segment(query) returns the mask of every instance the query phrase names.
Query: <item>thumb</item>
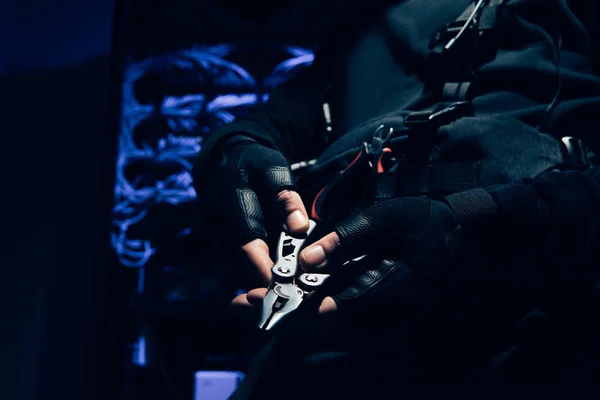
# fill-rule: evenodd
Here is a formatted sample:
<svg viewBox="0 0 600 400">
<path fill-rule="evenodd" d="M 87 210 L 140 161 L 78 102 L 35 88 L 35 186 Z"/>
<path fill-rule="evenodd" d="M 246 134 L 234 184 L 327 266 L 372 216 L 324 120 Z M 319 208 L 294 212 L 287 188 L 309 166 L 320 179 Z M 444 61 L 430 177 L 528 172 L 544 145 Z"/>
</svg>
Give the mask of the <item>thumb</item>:
<svg viewBox="0 0 600 400">
<path fill-rule="evenodd" d="M 317 241 L 304 249 L 299 255 L 299 263 L 301 267 L 308 270 L 324 268 L 333 257 L 340 246 L 340 238 L 336 232 L 332 232 Z"/>
<path fill-rule="evenodd" d="M 309 228 L 309 219 L 305 207 L 299 194 L 292 190 L 284 190 L 278 193 L 276 202 L 283 212 L 285 216 L 285 225 L 290 234 L 305 234 Z"/>
</svg>

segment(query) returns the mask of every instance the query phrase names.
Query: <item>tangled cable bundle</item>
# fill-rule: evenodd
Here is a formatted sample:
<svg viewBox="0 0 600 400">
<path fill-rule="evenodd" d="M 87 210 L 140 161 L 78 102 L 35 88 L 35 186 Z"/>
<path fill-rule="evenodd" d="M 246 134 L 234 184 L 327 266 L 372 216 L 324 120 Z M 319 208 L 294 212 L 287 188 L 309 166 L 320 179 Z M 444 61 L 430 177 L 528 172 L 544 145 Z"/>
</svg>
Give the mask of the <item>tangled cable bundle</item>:
<svg viewBox="0 0 600 400">
<path fill-rule="evenodd" d="M 192 186 L 191 171 L 194 157 L 201 150 L 203 140 L 220 125 L 227 123 L 244 114 L 248 107 L 267 100 L 268 95 L 258 95 L 256 79 L 241 66 L 225 59 L 236 51 L 236 46 L 227 43 L 213 46 L 196 47 L 131 64 L 126 68 L 123 86 L 123 103 L 113 215 L 112 244 L 122 264 L 127 267 L 135 268 L 145 265 L 155 252 L 156 244 L 134 227 L 147 218 L 151 218 L 150 207 L 157 204 L 168 204 L 176 206 L 193 201 L 197 195 Z M 295 46 L 285 46 L 276 50 L 286 52 L 289 58 L 275 66 L 263 80 L 262 87 L 269 89 L 282 83 L 302 68 L 311 64 L 314 58 L 312 51 Z M 181 236 L 190 232 L 189 226 L 176 233 Z M 139 89 L 145 82 L 145 90 Z"/>
</svg>

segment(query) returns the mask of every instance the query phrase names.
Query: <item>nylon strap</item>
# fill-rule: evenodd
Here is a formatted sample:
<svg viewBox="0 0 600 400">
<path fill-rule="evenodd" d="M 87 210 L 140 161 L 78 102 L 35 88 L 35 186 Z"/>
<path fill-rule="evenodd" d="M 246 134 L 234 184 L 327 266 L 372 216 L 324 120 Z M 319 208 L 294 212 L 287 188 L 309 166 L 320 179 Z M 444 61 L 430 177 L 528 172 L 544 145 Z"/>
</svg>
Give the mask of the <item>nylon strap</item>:
<svg viewBox="0 0 600 400">
<path fill-rule="evenodd" d="M 445 201 L 449 204 L 456 214 L 460 225 L 467 229 L 471 226 L 487 222 L 496 217 L 498 212 L 498 208 L 497 204 L 489 192 L 481 188 L 476 188 L 471 190 L 455 193 L 444 197 Z"/>
<path fill-rule="evenodd" d="M 468 162 L 466 163 L 449 163 L 410 167 L 402 170 L 398 177 L 397 192 L 397 196 L 409 196 L 438 193 L 439 194 L 448 193 L 462 190 L 471 189 L 478 186 L 480 181 L 480 166 L 478 162 Z"/>
<path fill-rule="evenodd" d="M 397 172 L 386 172 L 376 174 L 374 178 L 375 192 L 375 201 L 381 201 L 397 197 L 403 197 L 436 194 L 440 195 L 474 188 L 480 185 L 480 164 L 476 162 L 468 162 L 466 163 L 447 163 L 403 168 Z"/>
</svg>

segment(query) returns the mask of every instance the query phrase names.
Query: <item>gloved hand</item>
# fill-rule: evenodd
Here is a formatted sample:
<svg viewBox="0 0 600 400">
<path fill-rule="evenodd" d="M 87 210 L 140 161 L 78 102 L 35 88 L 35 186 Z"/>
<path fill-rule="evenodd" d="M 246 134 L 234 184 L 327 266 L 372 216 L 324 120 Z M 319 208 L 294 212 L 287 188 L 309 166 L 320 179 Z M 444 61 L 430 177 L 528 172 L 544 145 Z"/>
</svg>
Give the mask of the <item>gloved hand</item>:
<svg viewBox="0 0 600 400">
<path fill-rule="evenodd" d="M 196 175 L 195 186 L 199 192 L 198 199 L 202 215 L 219 241 L 230 248 L 241 247 L 248 259 L 257 269 L 265 285 L 271 278 L 271 268 L 274 264 L 269 255 L 269 250 L 266 239 L 269 226 L 277 227 L 277 236 L 284 222 L 291 234 L 301 234 L 306 232 L 309 226 L 307 213 L 300 196 L 295 190 L 292 174 L 286 159 L 280 152 L 262 145 L 249 138 L 242 136 L 236 136 L 225 144 Z"/>
<path fill-rule="evenodd" d="M 300 266 L 309 271 L 332 273 L 330 280 L 337 289 L 332 295 L 324 299 L 319 310 L 324 313 L 339 309 L 354 313 L 364 310 L 369 313 L 388 304 L 394 308 L 400 303 L 413 304 L 430 295 L 440 277 L 460 248 L 462 232 L 456 215 L 449 205 L 442 201 L 414 197 L 393 199 L 376 204 L 339 224 L 335 230 L 302 251 L 299 256 Z M 364 261 L 343 266 L 344 262 L 362 255 L 369 255 Z M 343 271 L 350 267 L 355 271 Z"/>
<path fill-rule="evenodd" d="M 338 310 L 347 315 L 365 313 L 372 315 L 375 309 L 383 313 L 386 305 L 397 311 L 398 304 L 415 305 L 421 300 L 430 301 L 435 294 L 436 286 L 450 263 L 461 248 L 462 229 L 452 208 L 443 201 L 412 197 L 394 199 L 375 204 L 358 214 L 343 221 L 334 230 L 303 250 L 299 255 L 300 268 L 309 271 L 332 274 L 325 285 L 334 293 L 322 300 L 318 311 L 323 314 Z M 257 288 L 234 300 L 234 304 L 260 307 L 268 290 Z M 342 265 L 347 261 L 368 254 L 364 261 Z"/>
</svg>

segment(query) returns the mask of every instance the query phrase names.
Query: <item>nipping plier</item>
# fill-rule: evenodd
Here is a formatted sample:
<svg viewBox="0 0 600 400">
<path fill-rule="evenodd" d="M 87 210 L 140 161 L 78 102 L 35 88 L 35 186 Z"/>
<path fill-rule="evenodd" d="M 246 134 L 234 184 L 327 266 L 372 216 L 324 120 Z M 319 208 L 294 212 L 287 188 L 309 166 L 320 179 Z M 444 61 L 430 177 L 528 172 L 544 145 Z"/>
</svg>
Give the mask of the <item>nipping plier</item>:
<svg viewBox="0 0 600 400">
<path fill-rule="evenodd" d="M 301 237 L 293 237 L 284 231 L 281 235 L 277 247 L 277 257 L 276 262 L 272 269 L 272 282 L 263 303 L 262 313 L 259 323 L 259 328 L 266 331 L 270 330 L 284 318 L 297 309 L 305 298 L 313 291 L 322 285 L 330 274 L 306 273 L 297 276 L 298 255 L 304 243 L 317 224 L 310 219 L 310 225 L 307 233 Z"/>
</svg>

